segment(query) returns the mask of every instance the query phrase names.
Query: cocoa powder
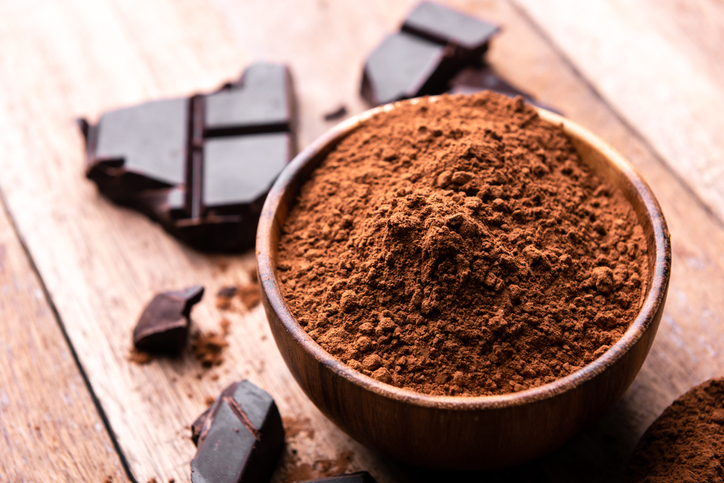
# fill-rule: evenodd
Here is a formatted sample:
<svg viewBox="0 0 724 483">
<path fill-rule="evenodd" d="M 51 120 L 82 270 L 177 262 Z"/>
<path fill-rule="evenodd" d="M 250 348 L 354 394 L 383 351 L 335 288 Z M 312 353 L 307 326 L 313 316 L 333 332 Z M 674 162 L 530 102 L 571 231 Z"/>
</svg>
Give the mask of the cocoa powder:
<svg viewBox="0 0 724 483">
<path fill-rule="evenodd" d="M 671 404 L 649 428 L 639 442 L 627 470 L 626 481 L 630 483 L 642 482 L 653 483 L 702 482 L 717 483 L 724 482 L 724 378 L 710 380 L 692 389 Z"/>
<path fill-rule="evenodd" d="M 388 112 L 372 117 L 338 143 L 306 182 L 284 226 L 279 246 L 279 271 L 283 294 L 294 316 L 317 343 L 352 368 L 381 381 L 425 393 L 472 396 L 508 393 L 545 384 L 575 371 L 594 360 L 619 339 L 638 312 L 644 290 L 646 242 L 634 212 L 621 193 L 581 163 L 574 147 L 559 127 L 549 124 L 520 99 L 513 100 L 489 92 L 471 96 L 442 96 L 435 102 L 423 98 L 417 104 L 405 103 Z"/>
</svg>

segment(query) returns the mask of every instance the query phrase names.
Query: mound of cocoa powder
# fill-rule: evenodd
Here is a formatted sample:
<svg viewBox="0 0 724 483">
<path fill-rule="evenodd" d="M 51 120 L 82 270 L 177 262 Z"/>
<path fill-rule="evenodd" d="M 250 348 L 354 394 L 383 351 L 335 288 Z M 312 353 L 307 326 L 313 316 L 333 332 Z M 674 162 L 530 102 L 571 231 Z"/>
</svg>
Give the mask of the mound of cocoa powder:
<svg viewBox="0 0 724 483">
<path fill-rule="evenodd" d="M 719 483 L 724 482 L 724 378 L 716 378 L 708 381 L 690 390 L 669 406 L 649 428 L 638 443 L 628 467 L 626 477 L 628 483 L 646 482 L 651 483 L 700 482 Z"/>
<path fill-rule="evenodd" d="M 360 372 L 387 383 L 425 393 L 470 396 L 509 393 L 544 384 L 571 373 L 598 357 L 620 338 L 639 310 L 646 278 L 646 242 L 634 212 L 621 193 L 582 165 L 574 148 L 560 128 L 544 121 L 520 99 L 514 100 L 489 92 L 470 96 L 442 96 L 435 102 L 423 98 L 416 104 L 404 103 L 390 111 L 370 118 L 335 146 L 305 184 L 284 226 L 279 246 L 279 267 L 283 293 L 290 308 L 303 327 L 325 350 Z"/>
</svg>

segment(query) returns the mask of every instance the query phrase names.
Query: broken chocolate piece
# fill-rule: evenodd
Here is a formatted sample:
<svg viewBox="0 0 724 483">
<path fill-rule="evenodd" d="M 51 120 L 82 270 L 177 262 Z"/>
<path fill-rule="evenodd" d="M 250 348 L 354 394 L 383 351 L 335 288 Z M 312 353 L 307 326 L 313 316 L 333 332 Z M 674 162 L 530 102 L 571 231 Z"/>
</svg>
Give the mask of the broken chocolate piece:
<svg viewBox="0 0 724 483">
<path fill-rule="evenodd" d="M 357 472 L 346 474 L 329 477 L 320 478 L 312 480 L 298 481 L 294 483 L 376 483 L 376 481 L 366 470 Z"/>
<path fill-rule="evenodd" d="M 323 115 L 324 121 L 333 121 L 339 119 L 343 117 L 348 113 L 346 105 L 340 105 L 338 108 Z"/>
<path fill-rule="evenodd" d="M 453 94 L 458 93 L 468 93 L 477 92 L 483 90 L 488 90 L 502 94 L 511 97 L 521 96 L 525 99 L 532 99 L 532 96 L 509 83 L 498 75 L 488 65 L 481 68 L 467 68 L 459 72 L 450 82 L 450 89 L 449 93 Z"/>
<path fill-rule="evenodd" d="M 478 68 L 466 68 L 459 72 L 449 83 L 450 88 L 448 94 L 467 94 L 487 90 L 495 92 L 511 97 L 521 96 L 528 103 L 556 112 L 558 111 L 548 106 L 538 102 L 528 93 L 511 84 L 501 77 L 488 65 Z"/>
<path fill-rule="evenodd" d="M 498 31 L 498 27 L 436 4 L 423 2 L 414 9 L 405 21 L 400 32 L 388 36 L 369 57 L 364 67 L 361 94 L 372 105 L 384 104 L 402 99 L 424 95 L 442 94 L 447 88 L 447 83 L 458 71 L 468 65 L 482 65 L 482 56 L 487 49 L 490 38 Z"/>
<path fill-rule="evenodd" d="M 209 407 L 192 423 L 191 428 L 191 438 L 194 445 L 198 445 L 198 440 L 203 427 L 206 420 L 211 411 L 211 407 Z"/>
<path fill-rule="evenodd" d="M 284 66 L 265 63 L 257 63 L 248 67 L 240 81 L 235 84 L 231 84 L 217 93 L 210 94 L 205 97 L 205 135 L 208 137 L 224 135 L 253 134 L 272 132 L 282 132 L 294 130 L 292 124 L 294 104 L 290 89 L 291 79 L 289 72 Z"/>
<path fill-rule="evenodd" d="M 199 302 L 203 296 L 204 288 L 200 286 L 194 286 L 184 290 L 164 292 L 156 295 L 145 308 L 141 315 L 133 333 L 133 341 L 136 349 L 149 352 L 159 352 L 176 353 L 182 350 L 187 341 L 190 323 L 189 317 L 192 306 Z"/>
<path fill-rule="evenodd" d="M 163 225 L 166 230 L 195 248 L 213 251 L 238 251 L 254 246 L 258 219 L 266 194 L 279 173 L 295 154 L 295 107 L 290 73 L 284 65 L 259 63 L 249 66 L 239 82 L 227 84 L 216 92 L 184 99 L 162 100 L 105 113 L 94 127 L 81 119 L 79 126 L 86 137 L 88 162 L 87 177 L 97 183 L 100 191 L 114 201 L 138 209 Z"/>
<path fill-rule="evenodd" d="M 420 2 L 404 21 L 401 30 L 442 45 L 446 46 L 451 55 L 460 63 L 474 65 L 482 65 L 482 57 L 488 47 L 490 38 L 499 31 L 499 27 L 481 20 L 474 18 L 452 9 L 430 2 Z"/>
<path fill-rule="evenodd" d="M 196 483 L 209 482 L 228 483 L 269 481 L 284 442 L 284 431 L 281 418 L 275 403 L 270 395 L 247 380 L 232 384 L 225 389 L 211 407 L 203 423 L 198 439 L 197 453 L 191 463 L 191 480 Z"/>
<path fill-rule="evenodd" d="M 447 82 L 450 61 L 445 55 L 445 47 L 407 33 L 390 34 L 369 57 L 365 65 L 362 88 L 362 96 L 372 105 L 384 104 L 406 98 L 415 97 L 439 90 L 438 86 Z"/>
</svg>

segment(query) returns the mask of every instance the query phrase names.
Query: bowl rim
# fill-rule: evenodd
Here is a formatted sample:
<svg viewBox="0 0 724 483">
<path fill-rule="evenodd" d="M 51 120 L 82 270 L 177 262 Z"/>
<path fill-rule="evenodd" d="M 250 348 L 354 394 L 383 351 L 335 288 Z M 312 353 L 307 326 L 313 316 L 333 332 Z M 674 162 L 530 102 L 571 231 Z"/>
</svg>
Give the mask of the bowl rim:
<svg viewBox="0 0 724 483">
<path fill-rule="evenodd" d="M 650 273 L 651 287 L 638 315 L 619 340 L 598 358 L 573 373 L 549 383 L 522 391 L 496 395 L 472 396 L 448 396 L 427 394 L 386 384 L 356 371 L 324 350 L 298 323 L 285 303 L 275 276 L 276 271 L 271 256 L 273 252 L 271 233 L 286 190 L 309 162 L 321 151 L 335 144 L 369 118 L 391 110 L 403 103 L 419 103 L 422 98 L 415 98 L 384 105 L 365 111 L 346 120 L 333 127 L 296 155 L 280 174 L 267 195 L 258 226 L 256 252 L 260 283 L 270 306 L 291 337 L 320 363 L 351 383 L 385 398 L 419 406 L 461 411 L 509 408 L 547 399 L 574 389 L 593 379 L 624 356 L 643 336 L 654 321 L 657 312 L 664 301 L 669 282 L 671 261 L 670 237 L 666 222 L 658 202 L 649 186 L 633 167 L 612 147 L 586 129 L 574 122 L 542 108 L 533 106 L 544 120 L 562 127 L 568 136 L 583 140 L 608 159 L 631 183 L 642 200 L 647 215 L 652 224 L 654 245 L 646 248 L 655 250 L 655 263 Z M 435 103 L 440 96 L 426 98 Z"/>
</svg>

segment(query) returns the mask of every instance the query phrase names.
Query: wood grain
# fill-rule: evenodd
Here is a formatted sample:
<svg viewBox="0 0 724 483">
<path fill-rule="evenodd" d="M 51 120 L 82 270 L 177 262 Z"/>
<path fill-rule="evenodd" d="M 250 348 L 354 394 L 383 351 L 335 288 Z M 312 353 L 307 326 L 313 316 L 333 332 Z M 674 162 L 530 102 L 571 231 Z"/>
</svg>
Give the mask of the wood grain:
<svg viewBox="0 0 724 483">
<path fill-rule="evenodd" d="M 677 0 L 632 2 L 624 0 L 608 0 L 594 3 L 569 0 L 513 0 L 529 14 L 603 97 L 654 149 L 716 215 L 720 223 L 724 222 L 724 139 L 721 135 L 724 130 L 724 53 L 721 48 L 724 19 L 724 6 L 717 1 L 685 2 Z"/>
<path fill-rule="evenodd" d="M 0 481 L 16 482 L 25 481 L 99 481 L 111 476 L 115 482 L 127 481 L 122 466 L 39 282 L 13 229 L 4 207 L 0 203 L 0 321 L 0 339 L 3 343 L 0 358 L 0 438 L 2 445 L 0 456 Z"/>
<path fill-rule="evenodd" d="M 0 3 L 0 153 L 0 188 L 59 314 L 136 480 L 189 481 L 189 462 L 194 452 L 186 427 L 204 408 L 205 396 L 214 396 L 231 381 L 247 376 L 274 396 L 290 428 L 287 449 L 273 481 L 288 481 L 348 470 L 367 469 L 380 481 L 441 481 L 451 476 L 419 471 L 379 457 L 348 439 L 313 407 L 292 379 L 274 345 L 261 307 L 227 313 L 216 309 L 213 296 L 220 287 L 247 282 L 254 254 L 235 257 L 202 255 L 179 244 L 143 216 L 108 203 L 83 176 L 83 145 L 72 118 L 79 115 L 95 118 L 105 110 L 161 97 L 178 96 L 210 89 L 238 75 L 248 62 L 262 58 L 290 63 L 300 99 L 302 147 L 331 126 L 321 116 L 344 103 L 352 114 L 364 108 L 357 93 L 363 60 L 386 33 L 395 29 L 413 1 L 360 3 L 352 1 L 231 2 L 226 0 L 32 0 Z M 489 54 L 492 64 L 509 80 L 530 91 L 615 146 L 641 171 L 659 198 L 672 234 L 674 259 L 670 295 L 659 332 L 650 355 L 631 389 L 604 419 L 557 452 L 522 467 L 485 476 L 489 481 L 508 481 L 516 477 L 571 481 L 610 481 L 619 475 L 638 437 L 663 408 L 692 385 L 724 371 L 723 329 L 724 231 L 700 200 L 698 180 L 688 177 L 685 184 L 619 118 L 542 36 L 539 29 L 503 0 L 459 1 L 450 4 L 504 25 Z M 218 329 L 222 317 L 233 322 L 224 364 L 206 374 L 188 353 L 178 359 L 160 359 L 141 367 L 127 362 L 130 334 L 142 306 L 155 292 L 197 283 L 206 285 L 208 295 L 192 313 L 193 325 L 204 330 Z M 646 105 L 648 116 L 664 118 L 669 105 Z M 701 125 L 717 127 L 717 121 L 704 118 Z M 657 140 L 649 138 L 656 151 L 665 155 Z"/>
</svg>

